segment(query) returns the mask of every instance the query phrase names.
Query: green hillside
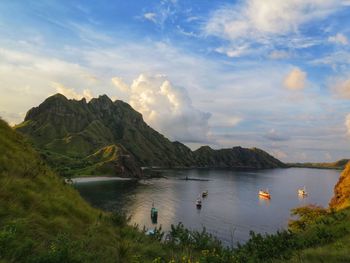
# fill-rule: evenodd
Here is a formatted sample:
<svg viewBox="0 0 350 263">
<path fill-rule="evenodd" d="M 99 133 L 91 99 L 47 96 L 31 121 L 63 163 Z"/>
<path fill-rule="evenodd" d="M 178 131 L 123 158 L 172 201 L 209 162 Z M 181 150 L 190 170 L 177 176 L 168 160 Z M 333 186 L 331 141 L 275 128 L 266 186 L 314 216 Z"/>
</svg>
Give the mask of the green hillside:
<svg viewBox="0 0 350 263">
<path fill-rule="evenodd" d="M 244 169 L 262 169 L 274 167 L 284 167 L 284 164 L 278 160 L 267 153 L 257 148 L 250 149 L 239 147 L 235 147 L 228 149 L 224 149 L 216 150 L 212 149 L 208 146 L 203 146 L 196 150 L 194 153 L 196 160 L 197 165 L 203 167 L 222 167 L 224 168 L 228 167 L 232 167 Z"/>
<path fill-rule="evenodd" d="M 240 147 L 230 149 L 203 151 L 203 147 L 194 152 L 180 142 L 172 142 L 149 126 L 144 122 L 141 114 L 137 112 L 128 104 L 118 100 L 113 102 L 105 95 L 93 99 L 87 103 L 85 99 L 79 101 L 69 100 L 61 94 L 57 94 L 46 99 L 42 104 L 28 111 L 25 118 L 24 122 L 16 126 L 16 130 L 28 136 L 33 144 L 50 166 L 54 168 L 60 173 L 66 175 L 95 175 L 102 174 L 139 177 L 141 173 L 140 167 L 145 166 L 172 167 L 202 167 L 265 168 L 283 167 L 284 164 L 263 151 L 256 149 L 244 149 Z M 108 158 L 102 153 L 109 147 L 113 147 L 116 152 Z"/>
</svg>

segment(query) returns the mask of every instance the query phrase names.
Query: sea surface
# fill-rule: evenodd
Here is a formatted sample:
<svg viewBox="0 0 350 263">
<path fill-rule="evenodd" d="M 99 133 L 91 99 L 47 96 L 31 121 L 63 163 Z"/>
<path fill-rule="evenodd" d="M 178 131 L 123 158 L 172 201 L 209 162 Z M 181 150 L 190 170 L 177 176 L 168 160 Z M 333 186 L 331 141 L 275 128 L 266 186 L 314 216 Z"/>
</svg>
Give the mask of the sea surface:
<svg viewBox="0 0 350 263">
<path fill-rule="evenodd" d="M 252 171 L 238 171 L 219 169 L 164 170 L 159 173 L 165 177 L 138 181 L 95 181 L 79 182 L 74 184 L 83 197 L 94 206 L 110 211 L 124 211 L 132 216 L 131 222 L 150 229 L 161 225 L 163 230 L 169 230 L 171 225 L 181 222 L 188 228 L 200 230 L 204 227 L 227 245 L 234 245 L 238 242 L 243 242 L 248 239 L 250 230 L 261 233 L 272 233 L 285 228 L 291 218 L 290 210 L 296 207 L 309 204 L 327 206 L 333 194 L 333 189 L 339 177 L 340 172 L 335 170 L 299 168 L 260 170 Z M 159 211 L 157 224 L 153 224 L 149 214 L 153 203 Z M 195 201 L 202 192 L 207 190 L 209 194 L 202 202 L 202 209 L 196 209 Z M 260 199 L 258 193 L 259 189 L 268 189 L 271 195 L 271 200 Z M 297 190 L 305 186 L 308 196 L 304 198 L 298 197 Z M 185 180 L 186 176 L 190 179 L 202 179 L 200 180 Z"/>
</svg>

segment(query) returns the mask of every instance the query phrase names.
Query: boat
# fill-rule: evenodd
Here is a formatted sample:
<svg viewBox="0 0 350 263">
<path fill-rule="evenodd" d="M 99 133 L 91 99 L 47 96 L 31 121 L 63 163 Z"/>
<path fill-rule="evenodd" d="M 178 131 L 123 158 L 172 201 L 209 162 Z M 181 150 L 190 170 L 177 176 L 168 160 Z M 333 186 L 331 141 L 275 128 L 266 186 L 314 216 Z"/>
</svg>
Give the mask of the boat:
<svg viewBox="0 0 350 263">
<path fill-rule="evenodd" d="M 259 193 L 259 197 L 266 198 L 267 199 L 271 199 L 271 196 L 268 190 L 266 188 L 265 192 L 264 190 L 260 190 Z"/>
<path fill-rule="evenodd" d="M 306 191 L 305 187 L 303 188 L 298 189 L 298 195 L 304 197 L 308 195 L 308 193 Z"/>
<path fill-rule="evenodd" d="M 152 204 L 151 213 L 151 219 L 153 223 L 157 223 L 158 213 L 157 207 L 156 209 L 154 206 L 154 204 Z"/>
<path fill-rule="evenodd" d="M 71 185 L 73 184 L 73 180 L 70 178 L 65 178 L 64 180 L 66 184 Z"/>
<path fill-rule="evenodd" d="M 208 190 L 207 190 L 203 192 L 202 191 L 202 196 L 203 198 L 208 196 Z"/>
<path fill-rule="evenodd" d="M 196 201 L 196 206 L 199 210 L 202 206 L 202 202 L 201 199 L 198 198 Z"/>
</svg>

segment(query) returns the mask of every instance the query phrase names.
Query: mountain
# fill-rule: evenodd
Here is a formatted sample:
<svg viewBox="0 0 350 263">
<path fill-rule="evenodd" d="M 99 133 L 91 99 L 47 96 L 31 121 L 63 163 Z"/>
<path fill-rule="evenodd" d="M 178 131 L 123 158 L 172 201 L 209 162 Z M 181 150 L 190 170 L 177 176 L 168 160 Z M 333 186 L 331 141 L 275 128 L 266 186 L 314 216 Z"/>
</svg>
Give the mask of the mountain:
<svg viewBox="0 0 350 263">
<path fill-rule="evenodd" d="M 206 167 L 227 168 L 232 167 L 244 169 L 264 169 L 274 167 L 284 167 L 284 164 L 264 151 L 257 148 L 250 149 L 239 147 L 235 147 L 228 149 L 224 149 L 216 150 L 212 149 L 208 146 L 202 146 L 194 152 L 195 159 L 196 165 L 202 167 Z"/>
<path fill-rule="evenodd" d="M 348 207 L 350 207 L 350 162 L 348 162 L 343 172 L 341 173 L 340 178 L 336 185 L 334 189 L 334 196 L 331 201 L 330 203 L 330 207 L 337 210 L 342 209 Z"/>
<path fill-rule="evenodd" d="M 310 163 L 293 163 L 287 164 L 288 166 L 293 167 L 311 168 L 324 169 L 333 169 L 342 170 L 344 169 L 346 164 L 348 163 L 349 159 L 343 159 L 333 162 L 314 163 L 308 162 Z"/>
<path fill-rule="evenodd" d="M 60 173 L 65 175 L 114 174 L 125 176 L 141 176 L 141 166 L 175 167 L 233 167 L 266 168 L 283 167 L 284 164 L 261 150 L 255 149 L 245 149 L 237 147 L 231 149 L 213 150 L 207 147 L 201 148 L 194 152 L 182 143 L 178 142 L 172 142 L 146 124 L 143 119 L 141 114 L 136 111 L 128 104 L 119 100 L 113 101 L 105 95 L 95 98 L 88 102 L 84 99 L 80 100 L 70 100 L 59 93 L 48 98 L 37 107 L 30 109 L 26 115 L 24 122 L 14 128 L 29 137 L 35 147 L 42 155 L 45 160 Z"/>
</svg>

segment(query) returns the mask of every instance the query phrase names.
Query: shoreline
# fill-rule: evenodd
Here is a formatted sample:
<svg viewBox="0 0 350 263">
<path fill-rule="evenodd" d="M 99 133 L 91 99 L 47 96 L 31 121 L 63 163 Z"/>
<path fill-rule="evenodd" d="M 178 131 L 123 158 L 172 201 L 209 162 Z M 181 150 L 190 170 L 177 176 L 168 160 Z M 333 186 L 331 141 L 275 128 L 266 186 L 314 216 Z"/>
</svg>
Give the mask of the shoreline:
<svg viewBox="0 0 350 263">
<path fill-rule="evenodd" d="M 100 177 L 94 176 L 92 177 L 81 177 L 71 178 L 72 182 L 75 183 L 86 183 L 95 182 L 112 181 L 126 181 L 133 180 L 133 178 L 114 177 L 110 177 L 104 176 Z"/>
</svg>

